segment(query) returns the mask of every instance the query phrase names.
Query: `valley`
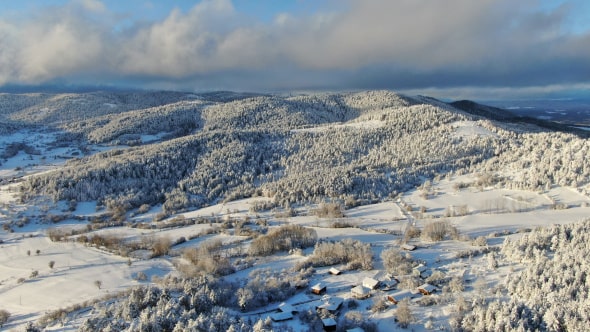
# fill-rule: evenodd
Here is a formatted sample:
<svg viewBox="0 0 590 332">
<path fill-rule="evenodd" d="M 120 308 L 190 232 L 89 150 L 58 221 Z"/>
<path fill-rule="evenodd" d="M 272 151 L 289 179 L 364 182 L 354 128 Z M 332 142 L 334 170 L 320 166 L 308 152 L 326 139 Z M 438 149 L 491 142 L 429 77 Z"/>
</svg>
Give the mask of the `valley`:
<svg viewBox="0 0 590 332">
<path fill-rule="evenodd" d="M 155 330 L 314 331 L 333 328 L 339 332 L 361 327 L 364 331 L 427 330 L 577 329 L 586 322 L 582 313 L 573 314 L 585 297 L 578 293 L 561 294 L 566 285 L 585 285 L 586 265 L 571 259 L 574 278 L 563 280 L 529 272 L 544 266 L 548 272 L 560 267 L 556 258 L 583 251 L 590 207 L 590 166 L 586 159 L 589 140 L 577 130 L 558 131 L 516 118 L 497 120 L 484 105 L 473 111 L 429 98 L 399 95 L 389 91 L 287 95 L 230 93 L 200 94 L 173 92 L 102 92 L 75 94 L 1 94 L 0 224 L 0 309 L 11 314 L 2 327 L 12 331 L 36 328 L 52 331 Z M 573 297 L 565 308 L 556 308 L 557 295 Z M 497 318 L 492 311 L 502 307 L 518 308 Z M 326 288 L 318 295 L 311 290 L 318 283 Z M 377 280 L 380 286 L 365 287 L 366 280 Z M 425 285 L 433 286 L 434 293 L 419 289 Z M 541 307 L 540 298 L 552 298 Z"/>
</svg>

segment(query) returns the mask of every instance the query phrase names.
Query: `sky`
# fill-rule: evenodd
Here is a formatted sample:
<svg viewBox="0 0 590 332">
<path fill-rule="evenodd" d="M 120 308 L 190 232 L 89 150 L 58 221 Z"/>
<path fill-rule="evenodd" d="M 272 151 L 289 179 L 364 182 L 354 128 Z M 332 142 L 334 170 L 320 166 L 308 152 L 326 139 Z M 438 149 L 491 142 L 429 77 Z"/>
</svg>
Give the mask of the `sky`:
<svg viewBox="0 0 590 332">
<path fill-rule="evenodd" d="M 401 92 L 451 98 L 477 97 L 481 99 L 547 97 L 590 96 L 590 0 L 245 0 L 164 1 L 160 0 L 1 0 L 0 5 L 0 86 L 58 84 L 73 86 L 93 86 L 194 91 L 232 90 L 257 92 L 324 91 L 387 89 Z"/>
</svg>

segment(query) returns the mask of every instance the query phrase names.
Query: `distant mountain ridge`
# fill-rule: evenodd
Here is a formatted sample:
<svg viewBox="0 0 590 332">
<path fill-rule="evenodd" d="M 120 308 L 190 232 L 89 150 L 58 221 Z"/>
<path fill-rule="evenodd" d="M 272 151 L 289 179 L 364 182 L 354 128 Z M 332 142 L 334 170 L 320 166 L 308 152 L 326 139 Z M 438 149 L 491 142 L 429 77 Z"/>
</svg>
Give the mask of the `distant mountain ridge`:
<svg viewBox="0 0 590 332">
<path fill-rule="evenodd" d="M 50 127 L 64 133 L 62 144 L 79 144 L 121 145 L 116 150 L 88 155 L 70 160 L 60 170 L 30 177 L 23 186 L 23 200 L 45 194 L 54 200 L 93 201 L 132 209 L 144 204 L 162 204 L 165 211 L 170 213 L 250 196 L 262 195 L 273 198 L 276 204 L 283 206 L 328 200 L 361 204 L 391 199 L 401 192 L 421 185 L 426 179 L 468 172 L 488 172 L 507 167 L 524 170 L 508 182 L 515 187 L 538 188 L 559 182 L 575 184 L 588 182 L 590 170 L 576 166 L 585 162 L 583 154 L 566 154 L 562 146 L 586 149 L 588 141 L 555 131 L 545 122 L 516 117 L 507 111 L 467 101 L 445 103 L 429 97 L 408 97 L 388 91 L 367 91 L 351 93 L 326 93 L 286 96 L 224 92 L 201 94 L 178 92 L 98 92 L 79 94 L 36 94 L 22 95 L 0 94 L 1 122 Z M 559 160 L 568 159 L 568 163 L 557 165 L 540 161 L 548 155 L 545 146 L 556 147 L 551 151 Z M 530 154 L 538 149 L 540 154 Z"/>
</svg>

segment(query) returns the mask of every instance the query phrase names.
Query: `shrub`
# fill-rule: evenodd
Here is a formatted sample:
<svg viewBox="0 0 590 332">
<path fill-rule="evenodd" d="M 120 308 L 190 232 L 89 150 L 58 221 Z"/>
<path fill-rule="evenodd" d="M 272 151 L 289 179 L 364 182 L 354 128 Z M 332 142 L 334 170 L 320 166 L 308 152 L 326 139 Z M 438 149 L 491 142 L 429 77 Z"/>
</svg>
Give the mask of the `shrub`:
<svg viewBox="0 0 590 332">
<path fill-rule="evenodd" d="M 408 273 L 411 269 L 411 259 L 408 257 L 397 248 L 390 248 L 383 251 L 381 255 L 382 260 L 385 268 L 389 273 L 398 274 L 404 274 Z"/>
<path fill-rule="evenodd" d="M 405 231 L 404 236 L 404 242 L 408 242 L 410 239 L 420 237 L 421 233 L 420 229 L 412 225 L 408 225 Z"/>
<path fill-rule="evenodd" d="M 54 268 L 55 262 L 56 261 L 50 261 L 48 264 L 49 268 L 52 269 Z"/>
<path fill-rule="evenodd" d="M 203 242 L 198 248 L 187 248 L 183 253 L 183 257 L 189 261 L 194 265 L 194 272 L 199 273 L 210 274 L 216 276 L 223 276 L 234 272 L 235 270 L 226 256 L 222 254 L 223 243 L 219 240 L 211 240 Z"/>
<path fill-rule="evenodd" d="M 349 239 L 345 239 L 336 243 L 328 242 L 324 242 L 316 244 L 315 248 L 310 260 L 314 266 L 326 266 L 338 264 L 348 264 L 349 267 L 361 268 L 365 270 L 370 270 L 373 266 L 373 253 L 370 244 L 361 242 L 361 241 Z"/>
<path fill-rule="evenodd" d="M 423 230 L 422 229 L 421 237 L 426 240 L 433 241 L 441 241 L 448 237 L 450 237 L 454 239 L 458 238 L 458 230 L 447 221 L 434 221 L 426 224 Z"/>
<path fill-rule="evenodd" d="M 344 217 L 343 208 L 341 204 L 337 203 L 321 203 L 318 208 L 313 211 L 313 214 L 321 218 L 340 218 Z"/>
<path fill-rule="evenodd" d="M 38 276 L 39 272 L 36 270 L 35 270 L 31 272 L 30 277 L 31 278 L 36 278 Z"/>
<path fill-rule="evenodd" d="M 285 225 L 278 228 L 272 229 L 268 234 L 260 236 L 254 239 L 249 249 L 249 254 L 266 256 L 274 253 L 278 251 L 287 251 L 296 248 L 304 248 L 309 247 L 315 244 L 317 240 L 317 235 L 315 230 L 306 228 L 298 225 Z"/>
<path fill-rule="evenodd" d="M 477 246 L 478 246 L 482 247 L 487 246 L 487 240 L 485 236 L 478 236 L 472 243 L 472 245 Z"/>
<path fill-rule="evenodd" d="M 387 301 L 385 297 L 383 296 L 379 296 L 374 298 L 373 303 L 370 310 L 374 313 L 382 312 L 386 310 L 388 307 Z"/>
<path fill-rule="evenodd" d="M 406 328 L 414 321 L 414 317 L 409 306 L 409 301 L 408 299 L 404 299 L 397 304 L 396 314 L 396 318 L 398 323 L 400 327 L 405 328 Z"/>
<path fill-rule="evenodd" d="M 1 327 L 7 322 L 10 317 L 10 313 L 8 311 L 4 310 L 0 310 L 0 327 Z"/>
<path fill-rule="evenodd" d="M 166 237 L 161 237 L 154 241 L 152 248 L 153 257 L 158 257 L 163 255 L 168 254 L 169 251 L 172 244 L 172 242 L 170 238 Z"/>
<path fill-rule="evenodd" d="M 146 281 L 147 279 L 147 275 L 143 272 L 141 271 L 137 273 L 135 277 L 135 280 L 140 281 Z"/>
</svg>

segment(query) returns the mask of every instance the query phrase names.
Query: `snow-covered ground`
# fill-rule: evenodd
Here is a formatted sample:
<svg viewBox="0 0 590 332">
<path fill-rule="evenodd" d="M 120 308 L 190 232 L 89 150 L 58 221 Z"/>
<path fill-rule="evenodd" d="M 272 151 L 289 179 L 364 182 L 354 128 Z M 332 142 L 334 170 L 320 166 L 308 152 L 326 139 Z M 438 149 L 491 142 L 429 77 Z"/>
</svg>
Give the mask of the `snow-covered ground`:
<svg viewBox="0 0 590 332">
<path fill-rule="evenodd" d="M 427 196 L 422 189 L 405 192 L 398 200 L 357 207 L 344 211 L 345 217 L 337 219 L 322 218 L 304 213 L 305 207 L 298 209 L 298 216 L 288 217 L 278 216 L 275 211 L 251 211 L 255 202 L 268 201 L 267 198 L 258 197 L 220 204 L 181 214 L 183 219 L 214 217 L 215 222 L 161 229 L 149 229 L 126 227 L 112 227 L 94 231 L 85 235 L 113 235 L 129 241 L 164 238 L 176 240 L 184 236 L 188 241 L 173 247 L 171 252 L 179 254 L 186 248 L 197 247 L 204 241 L 216 239 L 227 245 L 239 245 L 246 251 L 250 242 L 246 236 L 235 236 L 232 229 L 205 235 L 212 228 L 220 226 L 223 221 L 239 218 L 265 219 L 270 227 L 291 223 L 313 228 L 317 233 L 318 239 L 336 241 L 350 238 L 371 244 L 375 259 L 374 269 L 369 271 L 346 271 L 340 275 L 328 275 L 329 267 L 318 268 L 309 281 L 310 285 L 319 282 L 327 284 L 327 296 L 351 299 L 351 288 L 362 283 L 365 277 L 384 278 L 385 272 L 380 256 L 384 249 L 400 246 L 401 234 L 410 221 L 420 228 L 432 221 L 445 219 L 459 229 L 460 233 L 470 237 L 487 236 L 489 246 L 499 246 L 507 235 L 526 228 L 581 220 L 590 216 L 590 199 L 574 188 L 555 187 L 545 192 L 470 187 L 458 188 L 457 184 L 474 182 L 477 175 L 466 175 L 432 183 Z M 51 311 L 98 299 L 143 283 L 148 284 L 154 275 L 162 277 L 175 271 L 174 262 L 179 256 L 166 256 L 159 258 L 131 259 L 115 255 L 105 250 L 98 249 L 74 242 L 51 242 L 44 231 L 48 228 L 81 229 L 87 222 L 69 219 L 55 225 L 31 223 L 14 229 L 12 233 L 0 230 L 0 308 L 11 312 L 11 317 L 5 328 L 17 329 Z M 448 240 L 433 243 L 418 238 L 409 241 L 419 248 L 411 253 L 412 259 L 421 261 L 432 271 L 444 271 L 444 275 L 464 277 L 466 285 L 465 296 L 469 297 L 477 291 L 476 281 L 482 279 L 491 289 L 519 266 L 502 266 L 497 269 L 489 269 L 484 256 L 457 259 L 457 252 L 476 249 L 470 241 Z M 310 247 L 301 254 L 280 253 L 272 256 L 255 258 L 251 266 L 225 277 L 229 280 L 245 280 L 252 271 L 258 269 L 286 270 L 305 259 L 314 249 Z M 453 309 L 453 303 L 421 307 L 418 295 L 410 306 L 416 320 L 409 327 L 416 331 L 426 330 L 424 325 L 447 326 L 447 320 Z M 395 305 L 391 304 L 385 311 L 376 313 L 367 310 L 377 298 L 383 297 L 390 292 L 374 290 L 369 299 L 356 301 L 358 306 L 355 310 L 361 311 L 383 331 L 400 329 L 394 322 Z M 303 290 L 286 301 L 300 310 L 312 309 L 327 300 Z M 6 184 L 0 191 L 4 219 L 18 207 L 21 214 L 26 215 L 26 206 L 18 206 L 15 197 Z M 50 330 L 72 330 L 89 311 L 82 311 L 68 317 L 63 324 L 51 325 Z M 95 202 L 78 203 L 72 215 L 84 218 L 98 215 Z M 250 315 L 255 319 L 270 316 L 279 304 L 275 303 L 243 315 Z M 144 214 L 130 218 L 138 222 L 151 223 L 160 208 L 156 207 Z M 285 324 L 297 331 L 304 331 L 308 328 L 298 319 L 275 324 Z M 447 212 L 464 206 L 465 215 L 446 217 Z M 333 228 L 334 221 L 348 224 L 353 227 Z M 136 281 L 138 272 L 144 272 L 148 278 L 144 281 Z M 556 203 L 569 208 L 560 210 L 554 209 Z M 172 216 L 160 223 L 172 222 L 177 216 Z M 59 213 L 57 206 L 53 211 Z"/>
</svg>

